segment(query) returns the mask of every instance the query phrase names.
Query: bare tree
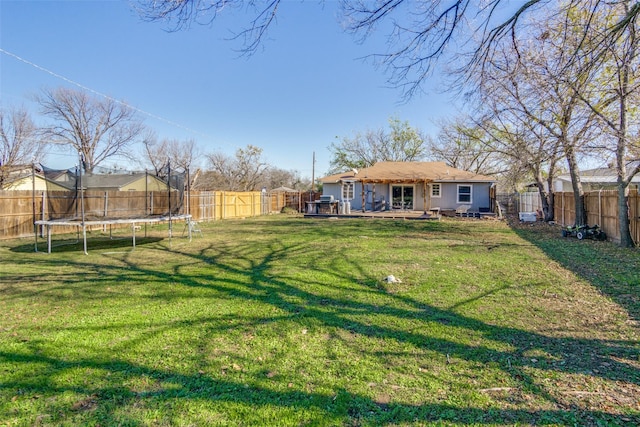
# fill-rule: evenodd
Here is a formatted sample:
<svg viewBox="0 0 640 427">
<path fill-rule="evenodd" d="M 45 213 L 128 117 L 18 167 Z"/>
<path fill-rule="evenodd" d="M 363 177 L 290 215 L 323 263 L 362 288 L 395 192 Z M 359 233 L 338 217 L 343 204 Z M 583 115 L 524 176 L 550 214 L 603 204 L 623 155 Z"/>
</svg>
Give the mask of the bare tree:
<svg viewBox="0 0 640 427">
<path fill-rule="evenodd" d="M 145 167 L 150 165 L 156 176 L 161 176 L 166 167 L 168 158 L 164 141 L 160 142 L 158 141 L 156 133 L 152 131 L 148 131 L 143 138 L 142 143 L 142 155 L 146 164 Z"/>
<path fill-rule="evenodd" d="M 580 179 L 578 160 L 589 141 L 596 138 L 595 115 L 584 107 L 572 87 L 583 87 L 590 83 L 590 75 L 578 71 L 579 65 L 572 53 L 580 42 L 568 28 L 567 22 L 554 23 L 553 19 L 549 18 L 532 26 L 532 33 L 537 35 L 530 42 L 521 44 L 518 57 L 511 56 L 509 51 L 504 51 L 501 58 L 496 57 L 489 63 L 482 82 L 483 103 L 492 105 L 494 115 L 500 112 L 503 121 L 507 115 L 510 121 L 535 136 L 536 140 L 543 138 L 548 142 L 539 149 L 548 150 L 548 155 L 564 154 L 572 180 L 575 203 L 575 225 L 583 225 L 586 221 L 586 212 L 584 204 L 584 194 Z M 552 187 L 543 190 L 543 183 L 536 179 L 543 201 Z M 553 212 L 545 213 L 546 220 L 553 219 Z"/>
<path fill-rule="evenodd" d="M 109 158 L 126 154 L 126 150 L 143 131 L 143 125 L 137 118 L 134 110 L 123 103 L 109 98 L 101 99 L 92 97 L 84 92 L 67 88 L 59 88 L 54 90 L 45 90 L 36 98 L 41 107 L 41 112 L 46 116 L 50 117 L 55 122 L 44 130 L 44 136 L 53 143 L 69 146 L 75 151 L 81 154 L 83 168 L 88 172 L 92 172 L 93 168 Z"/>
<path fill-rule="evenodd" d="M 532 126 L 524 120 L 515 120 L 508 114 L 509 110 L 497 109 L 496 104 L 492 104 L 491 111 L 484 117 L 478 120 L 478 126 L 486 133 L 482 138 L 488 151 L 494 151 L 503 156 L 510 158 L 510 168 L 505 172 L 510 175 L 515 174 L 520 181 L 525 175 L 533 179 L 540 195 L 544 219 L 550 222 L 554 217 L 554 202 L 551 190 L 561 156 L 561 146 L 558 141 L 551 138 L 542 126 Z"/>
<path fill-rule="evenodd" d="M 637 156 L 640 128 L 638 124 L 639 114 L 636 106 L 639 101 L 640 81 L 640 58 L 637 16 L 640 3 L 624 0 L 607 4 L 607 8 L 594 18 L 601 24 L 594 27 L 585 44 L 587 48 L 591 45 L 599 44 L 601 53 L 596 56 L 588 48 L 583 54 L 591 54 L 591 60 L 580 69 L 582 73 L 597 73 L 594 84 L 584 88 L 574 87 L 574 91 L 599 119 L 610 142 L 609 147 L 615 159 L 615 166 L 617 178 L 619 231 L 621 236 L 620 246 L 631 247 L 635 246 L 631 233 L 629 221 L 629 186 L 633 177 L 640 172 L 640 160 Z M 614 29 L 618 37 L 614 39 L 607 37 Z M 606 24 L 611 21 L 615 23 L 611 29 Z M 630 169 L 630 161 L 635 161 Z"/>
<path fill-rule="evenodd" d="M 143 155 L 145 159 L 151 166 L 158 177 L 166 168 L 167 164 L 170 164 L 172 168 L 177 168 L 185 170 L 189 170 L 200 152 L 194 139 L 183 140 L 173 139 L 164 139 L 158 142 L 157 135 L 153 132 L 148 132 L 143 139 Z"/>
<path fill-rule="evenodd" d="M 352 138 L 344 137 L 337 143 L 332 143 L 329 148 L 332 154 L 330 166 L 332 171 L 336 173 L 354 168 L 358 169 L 371 166 L 380 161 L 417 161 L 425 158 L 428 153 L 428 138 L 422 135 L 420 131 L 410 126 L 407 121 L 401 121 L 396 118 L 389 118 L 390 131 L 381 128 L 376 130 L 368 130 L 363 133 L 357 133 Z"/>
<path fill-rule="evenodd" d="M 433 0 L 426 2 L 414 2 L 407 0 L 341 0 L 343 28 L 362 39 L 384 26 L 388 35 L 388 51 L 373 53 L 370 57 L 388 72 L 390 84 L 402 88 L 405 98 L 409 98 L 419 91 L 439 61 L 457 58 L 462 82 L 478 74 L 482 74 L 501 43 L 510 47 L 514 56 L 518 56 L 520 36 L 527 33 L 523 20 L 524 16 L 538 13 L 544 17 L 559 16 L 567 17 L 576 9 L 583 9 L 587 15 L 587 25 L 580 30 L 588 33 L 595 17 L 611 3 L 604 0 L 568 0 L 564 2 L 553 0 L 528 0 L 521 2 L 510 2 L 506 0 Z M 245 28 L 237 32 L 235 38 L 244 39 L 243 53 L 252 54 L 260 45 L 281 6 L 282 0 L 268 0 L 261 2 L 250 0 L 141 0 L 138 10 L 143 19 L 166 22 L 172 30 L 188 28 L 192 23 L 211 24 L 223 10 L 246 7 L 253 9 L 253 17 Z M 640 11 L 640 3 L 634 3 L 610 25 L 602 35 L 602 43 L 590 46 L 593 51 L 602 52 L 604 47 L 625 32 L 628 26 L 633 25 Z"/>
<path fill-rule="evenodd" d="M 311 188 L 311 182 L 310 178 L 302 177 L 299 171 L 295 170 L 289 170 L 273 167 L 269 167 L 265 172 L 258 186 L 260 188 L 272 189 L 284 186 L 294 190 L 303 191 Z"/>
<path fill-rule="evenodd" d="M 29 114 L 23 109 L 10 109 L 8 110 L 0 109 L 0 189 L 2 189 L 11 172 L 16 168 L 31 164 L 41 156 L 44 146 L 38 137 L 36 128 Z"/>
<path fill-rule="evenodd" d="M 196 159 L 199 155 L 199 149 L 194 139 L 179 140 L 177 139 L 171 139 L 167 141 L 167 149 L 168 155 L 171 160 L 171 165 L 185 170 L 190 169 Z"/>
<path fill-rule="evenodd" d="M 247 147 L 238 149 L 233 157 L 225 155 L 222 153 L 214 153 L 207 155 L 210 168 L 209 176 L 203 179 L 203 184 L 210 188 L 223 190 L 246 191 L 252 191 L 260 189 L 261 181 L 268 167 L 267 163 L 262 158 L 262 149 L 252 145 L 248 145 Z"/>
<path fill-rule="evenodd" d="M 483 138 L 487 135 L 484 131 L 473 123 L 471 117 L 458 116 L 453 118 L 440 120 L 439 125 L 440 129 L 436 140 L 430 142 L 429 146 L 430 156 L 433 160 L 443 161 L 452 167 L 473 172 L 478 174 L 491 175 L 503 174 L 508 168 L 504 156 L 497 152 L 489 149 Z"/>
<path fill-rule="evenodd" d="M 223 10 L 248 8 L 253 12 L 253 16 L 247 26 L 234 32 L 232 39 L 242 39 L 243 43 L 242 53 L 249 55 L 253 53 L 261 46 L 262 40 L 266 35 L 270 26 L 274 23 L 281 0 L 268 0 L 260 2 L 252 0 L 139 0 L 138 12 L 143 19 L 149 21 L 163 21 L 171 31 L 176 31 L 189 28 L 192 23 L 210 26 Z"/>
</svg>

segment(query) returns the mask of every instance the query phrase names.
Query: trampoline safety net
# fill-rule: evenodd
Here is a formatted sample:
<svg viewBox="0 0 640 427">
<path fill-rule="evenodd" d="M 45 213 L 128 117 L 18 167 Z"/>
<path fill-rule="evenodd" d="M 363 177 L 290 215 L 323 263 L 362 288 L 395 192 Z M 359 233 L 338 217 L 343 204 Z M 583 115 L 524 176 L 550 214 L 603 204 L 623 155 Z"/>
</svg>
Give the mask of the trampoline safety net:
<svg viewBox="0 0 640 427">
<path fill-rule="evenodd" d="M 49 221 L 63 220 L 72 221 L 95 221 L 169 217 L 185 214 L 185 199 L 187 171 L 175 171 L 168 168 L 157 172 L 145 171 L 124 171 L 97 167 L 90 173 L 86 173 L 77 167 L 63 170 L 49 168 L 41 165 L 47 186 L 45 209 L 43 219 Z"/>
</svg>

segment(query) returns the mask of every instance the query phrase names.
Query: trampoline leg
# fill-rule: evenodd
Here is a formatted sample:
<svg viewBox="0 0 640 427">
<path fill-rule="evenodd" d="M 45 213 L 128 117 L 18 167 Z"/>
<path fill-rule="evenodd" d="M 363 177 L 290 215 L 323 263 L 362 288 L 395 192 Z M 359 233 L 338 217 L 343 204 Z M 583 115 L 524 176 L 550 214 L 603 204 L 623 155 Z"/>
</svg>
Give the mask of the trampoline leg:
<svg viewBox="0 0 640 427">
<path fill-rule="evenodd" d="M 49 224 L 47 224 L 47 246 L 48 248 L 47 253 L 50 254 L 51 252 L 51 225 Z"/>
<path fill-rule="evenodd" d="M 135 248 L 136 242 L 135 227 L 135 223 L 132 223 L 132 242 L 133 248 Z"/>
<path fill-rule="evenodd" d="M 86 228 L 86 226 L 84 225 L 82 226 L 83 232 L 83 246 L 85 255 L 88 255 L 87 248 Z"/>
</svg>

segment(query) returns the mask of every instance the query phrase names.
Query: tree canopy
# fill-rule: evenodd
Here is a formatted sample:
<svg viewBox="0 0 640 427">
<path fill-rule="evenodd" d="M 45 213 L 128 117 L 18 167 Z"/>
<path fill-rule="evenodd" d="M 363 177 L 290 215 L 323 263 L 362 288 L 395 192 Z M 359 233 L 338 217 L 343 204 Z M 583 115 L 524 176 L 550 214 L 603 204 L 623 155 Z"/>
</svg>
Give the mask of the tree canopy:
<svg viewBox="0 0 640 427">
<path fill-rule="evenodd" d="M 144 129 L 141 121 L 137 118 L 135 110 L 131 108 L 126 104 L 110 98 L 101 98 L 93 97 L 83 91 L 61 87 L 56 89 L 44 89 L 36 99 L 40 105 L 42 114 L 52 119 L 52 123 L 43 130 L 44 137 L 50 143 L 70 147 L 81 155 L 83 168 L 90 173 L 94 167 L 112 157 L 125 154 L 128 146 L 134 142 Z"/>
<path fill-rule="evenodd" d="M 416 161 L 424 159 L 428 152 L 427 138 L 418 130 L 414 128 L 406 121 L 402 121 L 397 118 L 389 118 L 389 130 L 382 128 L 357 133 L 352 137 L 342 137 L 330 145 L 331 159 L 330 167 L 331 171 L 336 173 L 351 169 L 359 169 L 371 166 L 380 161 Z"/>
</svg>

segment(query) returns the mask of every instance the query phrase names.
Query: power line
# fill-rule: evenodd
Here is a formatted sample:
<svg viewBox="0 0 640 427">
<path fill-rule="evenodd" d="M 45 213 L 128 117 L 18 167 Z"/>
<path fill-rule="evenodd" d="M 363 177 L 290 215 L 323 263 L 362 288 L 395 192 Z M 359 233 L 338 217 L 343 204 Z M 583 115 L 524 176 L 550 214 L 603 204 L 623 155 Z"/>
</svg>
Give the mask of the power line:
<svg viewBox="0 0 640 427">
<path fill-rule="evenodd" d="M 6 50 L 0 47 L 0 52 L 28 65 L 80 88 L 84 90 L 119 104 L 152 118 L 180 128 L 194 134 L 209 138 L 207 135 L 185 126 L 149 112 L 138 108 L 93 89 L 41 66 L 30 61 Z"/>
</svg>

